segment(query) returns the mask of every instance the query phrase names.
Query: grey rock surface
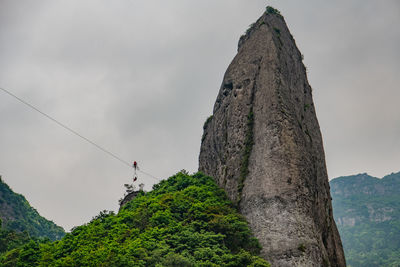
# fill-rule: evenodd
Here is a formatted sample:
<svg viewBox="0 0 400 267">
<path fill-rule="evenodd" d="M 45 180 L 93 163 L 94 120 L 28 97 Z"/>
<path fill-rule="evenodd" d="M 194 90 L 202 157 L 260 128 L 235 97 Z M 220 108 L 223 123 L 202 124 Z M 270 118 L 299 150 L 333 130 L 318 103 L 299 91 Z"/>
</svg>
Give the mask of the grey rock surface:
<svg viewBox="0 0 400 267">
<path fill-rule="evenodd" d="M 274 12 L 266 12 L 257 20 L 240 40 L 237 54 L 227 69 L 214 107 L 213 114 L 205 123 L 199 160 L 199 170 L 213 177 L 221 187 L 225 189 L 230 199 L 238 204 L 241 213 L 246 217 L 254 234 L 259 240 L 263 248 L 261 256 L 271 262 L 273 266 L 346 266 L 340 237 L 333 219 L 330 193 L 321 134 L 314 107 L 311 88 L 307 80 L 305 68 L 301 56 L 281 14 Z"/>
<path fill-rule="evenodd" d="M 135 198 L 137 197 L 140 192 L 140 189 L 139 191 L 135 191 L 128 193 L 130 194 L 125 195 L 123 199 L 119 202 L 120 206 L 119 210 L 121 210 L 123 206 L 124 206 L 129 202 Z"/>
</svg>

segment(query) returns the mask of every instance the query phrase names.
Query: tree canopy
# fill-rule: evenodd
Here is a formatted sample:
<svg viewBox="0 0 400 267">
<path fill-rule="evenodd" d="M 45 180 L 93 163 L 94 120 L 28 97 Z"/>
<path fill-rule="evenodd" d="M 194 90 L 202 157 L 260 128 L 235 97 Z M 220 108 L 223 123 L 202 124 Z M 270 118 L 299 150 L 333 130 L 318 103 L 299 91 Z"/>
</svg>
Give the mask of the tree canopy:
<svg viewBox="0 0 400 267">
<path fill-rule="evenodd" d="M 147 193 L 142 192 L 134 199 L 121 208 L 118 214 L 103 211 L 90 222 L 86 224 L 75 228 L 60 241 L 50 242 L 39 242 L 33 240 L 4 254 L 0 258 L 0 265 L 5 266 L 183 266 L 271 266 L 266 261 L 257 256 L 261 249 L 259 243 L 252 235 L 247 223 L 227 198 L 225 192 L 216 185 L 213 179 L 200 173 L 191 176 L 181 172 L 153 186 L 153 190 Z"/>
</svg>

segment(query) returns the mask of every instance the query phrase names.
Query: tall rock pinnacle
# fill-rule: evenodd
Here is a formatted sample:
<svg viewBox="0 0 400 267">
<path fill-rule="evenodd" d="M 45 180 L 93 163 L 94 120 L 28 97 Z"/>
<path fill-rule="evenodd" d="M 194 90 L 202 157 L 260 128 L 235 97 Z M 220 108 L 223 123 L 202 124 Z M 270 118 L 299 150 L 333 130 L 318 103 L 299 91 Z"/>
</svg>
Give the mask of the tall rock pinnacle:
<svg viewBox="0 0 400 267">
<path fill-rule="evenodd" d="M 247 219 L 253 232 L 262 245 L 262 256 L 271 262 L 273 266 L 346 266 L 340 238 L 333 217 L 322 139 L 313 103 L 311 88 L 307 81 L 306 70 L 302 62 L 302 57 L 282 17 L 277 10 L 268 7 L 266 12 L 252 25 L 245 35 L 240 38 L 238 52 L 226 72 L 214 107 L 213 114 L 205 123 L 199 160 L 199 170 L 213 177 L 226 192 L 231 200 L 237 203 L 241 212 Z"/>
</svg>

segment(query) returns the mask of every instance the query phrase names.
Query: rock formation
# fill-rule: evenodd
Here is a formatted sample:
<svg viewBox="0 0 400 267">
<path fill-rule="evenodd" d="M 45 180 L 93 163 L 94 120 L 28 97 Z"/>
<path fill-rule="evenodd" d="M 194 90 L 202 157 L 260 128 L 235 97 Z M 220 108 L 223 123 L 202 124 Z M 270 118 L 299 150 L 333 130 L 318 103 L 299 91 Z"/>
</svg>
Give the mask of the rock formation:
<svg viewBox="0 0 400 267">
<path fill-rule="evenodd" d="M 129 202 L 138 196 L 141 191 L 135 191 L 131 192 L 127 194 L 121 199 L 120 199 L 119 203 L 120 207 L 119 210 L 120 210 Z"/>
<path fill-rule="evenodd" d="M 299 52 L 282 16 L 275 9 L 268 7 L 266 11 L 239 40 L 238 52 L 226 72 L 214 107 L 213 114 L 205 123 L 199 160 L 199 170 L 213 177 L 221 187 L 225 189 L 230 199 L 236 203 L 263 247 L 262 256 L 271 262 L 273 266 L 346 266 L 340 238 L 333 218 L 330 194 L 321 135 L 313 104 L 311 87 L 308 83 L 301 53 Z"/>
</svg>

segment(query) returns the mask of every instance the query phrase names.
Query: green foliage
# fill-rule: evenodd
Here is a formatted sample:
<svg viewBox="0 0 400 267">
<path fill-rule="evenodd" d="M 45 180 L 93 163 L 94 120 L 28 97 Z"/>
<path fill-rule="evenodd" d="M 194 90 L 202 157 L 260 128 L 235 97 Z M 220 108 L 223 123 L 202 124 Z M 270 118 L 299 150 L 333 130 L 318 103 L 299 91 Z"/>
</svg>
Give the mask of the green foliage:
<svg viewBox="0 0 400 267">
<path fill-rule="evenodd" d="M 258 22 L 250 24 L 248 28 L 244 34 L 240 36 L 239 45 L 251 32 L 257 25 L 259 27 L 265 24 L 265 21 L 261 20 L 257 23 Z M 267 6 L 266 9 L 265 13 L 268 14 L 273 14 L 278 16 L 282 18 L 282 17 L 279 11 L 276 9 L 270 6 Z M 280 30 L 275 28 L 276 29 L 275 31 L 278 35 L 279 38 L 280 34 Z M 279 41 L 281 42 L 280 38 Z"/>
<path fill-rule="evenodd" d="M 5 252 L 20 246 L 30 241 L 30 239 L 29 235 L 25 232 L 22 233 L 16 232 L 12 230 L 2 228 L 0 224 L 0 255 Z"/>
<path fill-rule="evenodd" d="M 304 252 L 306 251 L 306 247 L 302 242 L 300 245 L 299 243 L 298 249 L 299 251 Z"/>
<path fill-rule="evenodd" d="M 341 237 L 348 265 L 353 267 L 360 266 L 400 266 L 400 173 L 394 173 L 381 179 L 375 178 L 365 174 L 337 178 L 330 181 L 332 197 L 333 212 Z"/>
<path fill-rule="evenodd" d="M 29 202 L 22 195 L 14 193 L 6 183 L 0 178 L 0 216 L 3 222 L 3 227 L 6 229 L 14 230 L 18 232 L 22 232 L 26 231 L 30 235 L 36 237 L 46 237 L 52 240 L 61 239 L 65 233 L 63 229 L 52 222 L 40 216 L 36 210 L 30 206 Z"/>
<path fill-rule="evenodd" d="M 253 27 L 257 24 L 256 23 L 252 23 L 252 25 L 251 23 L 245 33 L 245 35 L 248 35 Z"/>
<path fill-rule="evenodd" d="M 181 172 L 153 186 L 153 191 L 138 196 L 123 207 L 117 215 L 104 211 L 94 218 L 90 223 L 75 228 L 61 240 L 51 243 L 29 243 L 19 248 L 10 251 L 0 258 L 0 265 L 15 264 L 10 266 L 140 266 L 270 266 L 267 262 L 257 256 L 260 250 L 259 242 L 252 236 L 245 219 L 235 210 L 223 191 L 217 186 L 212 178 L 205 176 L 200 173 L 190 176 Z"/>
<path fill-rule="evenodd" d="M 270 6 L 267 6 L 266 9 L 266 13 L 269 14 L 274 14 L 278 15 L 282 16 L 281 15 L 280 11 Z"/>
<path fill-rule="evenodd" d="M 400 260 L 400 221 L 395 222 L 369 223 L 361 223 L 352 227 L 348 226 L 342 226 L 338 227 L 340 232 L 348 265 L 353 267 L 360 266 L 399 266 Z"/>
<path fill-rule="evenodd" d="M 273 27 L 275 28 L 273 28 L 275 32 L 279 37 L 280 35 L 280 29 Z"/>
<path fill-rule="evenodd" d="M 213 115 L 210 115 L 206 120 L 203 126 L 203 130 L 207 130 L 206 129 L 208 125 L 211 121 L 213 119 Z"/>
<path fill-rule="evenodd" d="M 242 160 L 240 172 L 240 177 L 238 185 L 238 198 L 240 202 L 240 200 L 241 194 L 244 186 L 244 182 L 248 174 L 248 167 L 250 155 L 254 144 L 254 136 L 253 138 L 254 132 L 254 114 L 252 108 L 251 109 L 247 118 L 247 129 Z"/>
</svg>

